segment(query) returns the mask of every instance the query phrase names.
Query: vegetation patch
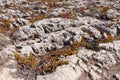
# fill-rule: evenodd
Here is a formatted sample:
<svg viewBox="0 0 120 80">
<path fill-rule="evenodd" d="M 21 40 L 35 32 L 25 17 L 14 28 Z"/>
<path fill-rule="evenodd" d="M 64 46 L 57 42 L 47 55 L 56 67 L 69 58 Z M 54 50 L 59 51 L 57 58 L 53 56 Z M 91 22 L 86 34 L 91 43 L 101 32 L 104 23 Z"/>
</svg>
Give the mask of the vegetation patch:
<svg viewBox="0 0 120 80">
<path fill-rule="evenodd" d="M 97 39 L 96 41 L 97 43 L 101 43 L 112 42 L 117 39 L 110 34 L 111 33 L 106 32 L 107 38 Z"/>
<path fill-rule="evenodd" d="M 93 40 L 91 41 L 87 39 L 83 36 L 82 35 L 82 39 L 81 42 L 74 42 L 72 45 L 68 46 L 62 48 L 57 50 L 49 51 L 47 54 L 39 56 L 37 54 L 37 56 L 31 53 L 30 52 L 30 56 L 26 57 L 19 54 L 20 53 L 16 53 L 14 54 L 16 61 L 17 59 L 18 69 L 21 69 L 19 70 L 24 71 L 29 73 L 33 72 L 31 73 L 37 74 L 44 75 L 52 72 L 55 71 L 55 70 L 58 66 L 65 65 L 69 63 L 68 61 L 62 60 L 62 57 L 66 57 L 67 56 L 76 54 L 80 47 L 82 46 L 88 49 L 94 50 L 96 51 L 100 51 L 98 50 L 103 49 L 98 46 L 100 42 L 101 43 L 106 42 L 112 42 L 114 40 L 114 36 L 113 38 L 109 33 L 106 33 L 108 38 L 107 39 L 103 39 Z M 104 49 L 104 46 L 103 47 Z"/>
<path fill-rule="evenodd" d="M 68 61 L 60 60 L 60 56 L 58 55 L 53 54 L 51 53 L 52 54 L 47 54 L 43 56 L 36 56 L 31 53 L 29 57 L 27 57 L 23 56 L 18 53 L 16 53 L 14 54 L 16 61 L 17 59 L 18 69 L 21 71 L 25 70 L 23 71 L 30 73 L 32 73 L 30 72 L 37 74 L 41 74 L 42 75 L 55 71 L 56 67 L 61 65 L 68 64 Z"/>
</svg>

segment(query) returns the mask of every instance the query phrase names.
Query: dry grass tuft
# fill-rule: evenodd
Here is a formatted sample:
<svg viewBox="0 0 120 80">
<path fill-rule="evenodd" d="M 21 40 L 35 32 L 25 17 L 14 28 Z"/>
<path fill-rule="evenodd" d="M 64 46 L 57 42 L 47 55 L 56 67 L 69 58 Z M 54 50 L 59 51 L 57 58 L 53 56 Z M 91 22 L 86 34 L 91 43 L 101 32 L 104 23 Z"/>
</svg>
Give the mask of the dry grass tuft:
<svg viewBox="0 0 120 80">
<path fill-rule="evenodd" d="M 37 61 L 36 57 L 31 53 L 30 52 L 30 56 L 28 58 L 23 56 L 18 53 L 16 53 L 14 54 L 16 61 L 17 59 L 18 67 L 21 68 L 22 68 L 23 65 L 25 65 L 25 68 L 30 69 L 32 69 L 36 63 Z"/>
<path fill-rule="evenodd" d="M 41 75 L 49 73 L 55 71 L 55 70 L 57 67 L 58 66 L 66 64 L 68 64 L 68 61 L 66 61 L 60 60 L 60 55 L 56 55 L 52 53 L 41 56 L 35 56 L 31 53 L 29 57 L 25 57 L 19 54 L 20 53 L 16 53 L 14 54 L 16 61 L 17 59 L 18 68 L 22 70 L 29 71 L 27 72 L 32 72 L 37 74 L 41 74 Z"/>
</svg>

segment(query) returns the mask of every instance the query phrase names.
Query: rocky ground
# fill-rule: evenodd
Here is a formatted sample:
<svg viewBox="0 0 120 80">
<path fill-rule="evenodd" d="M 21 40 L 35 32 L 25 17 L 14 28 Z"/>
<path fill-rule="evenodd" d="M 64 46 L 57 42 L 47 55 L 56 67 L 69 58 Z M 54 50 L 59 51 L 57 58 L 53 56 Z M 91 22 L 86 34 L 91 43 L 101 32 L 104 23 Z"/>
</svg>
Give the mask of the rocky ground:
<svg viewBox="0 0 120 80">
<path fill-rule="evenodd" d="M 120 0 L 0 0 L 0 80 L 120 80 Z"/>
</svg>

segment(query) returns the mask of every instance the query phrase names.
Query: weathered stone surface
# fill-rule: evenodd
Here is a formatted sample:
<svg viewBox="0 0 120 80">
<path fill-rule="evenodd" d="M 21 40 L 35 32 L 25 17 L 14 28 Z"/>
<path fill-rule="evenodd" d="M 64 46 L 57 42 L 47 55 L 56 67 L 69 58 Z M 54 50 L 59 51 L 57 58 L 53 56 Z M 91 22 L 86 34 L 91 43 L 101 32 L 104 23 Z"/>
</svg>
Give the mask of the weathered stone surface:
<svg viewBox="0 0 120 80">
<path fill-rule="evenodd" d="M 33 79 L 41 80 L 107 80 L 119 80 L 120 66 L 119 67 L 120 61 L 120 6 L 120 0 L 107 0 L 109 1 L 103 0 L 61 0 L 53 1 L 39 0 L 0 0 L 0 56 L 0 80 L 35 80 Z M 37 75 L 31 72 L 27 76 L 27 71 L 22 71 L 22 75 L 25 77 L 24 79 L 16 77 L 19 71 L 16 65 L 16 61 L 13 54 L 17 52 L 25 56 L 29 56 L 31 52 L 32 53 L 37 56 L 46 54 L 50 51 L 56 50 L 64 47 L 68 47 L 76 42 L 82 42 L 82 46 L 78 48 L 75 55 L 63 56 L 61 55 L 60 59 L 67 60 L 70 64 L 60 66 L 53 72 L 48 74 L 42 75 Z M 112 37 L 117 40 L 111 41 Z M 108 42 L 103 40 L 108 39 Z M 91 47 L 93 48 L 86 48 Z M 11 43 L 12 40 L 12 45 Z M 24 69 L 24 64 L 23 67 Z"/>
<path fill-rule="evenodd" d="M 6 46 L 11 44 L 11 41 L 9 37 L 5 35 L 0 33 L 0 52 L 5 46 L 6 48 Z"/>
<path fill-rule="evenodd" d="M 114 79 L 120 80 L 120 74 L 116 74 L 112 76 L 114 77 Z"/>
</svg>

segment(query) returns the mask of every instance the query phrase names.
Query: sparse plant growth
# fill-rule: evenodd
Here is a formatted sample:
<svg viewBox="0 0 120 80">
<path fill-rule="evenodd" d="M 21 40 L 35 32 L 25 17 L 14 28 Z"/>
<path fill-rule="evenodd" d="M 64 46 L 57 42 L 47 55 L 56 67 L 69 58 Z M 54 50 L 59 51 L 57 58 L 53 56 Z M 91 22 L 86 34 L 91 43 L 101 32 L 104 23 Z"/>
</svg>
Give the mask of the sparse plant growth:
<svg viewBox="0 0 120 80">
<path fill-rule="evenodd" d="M 99 43 L 100 43 L 113 42 L 116 38 L 111 35 L 110 33 L 106 32 L 107 38 L 99 39 L 95 41 Z"/>
<path fill-rule="evenodd" d="M 82 30 L 87 33 L 92 37 L 93 36 L 93 32 L 90 31 L 84 28 Z"/>
<path fill-rule="evenodd" d="M 47 16 L 43 14 L 40 14 L 36 16 L 31 19 L 30 22 L 33 23 L 39 20 L 42 20 L 47 18 Z"/>
<path fill-rule="evenodd" d="M 42 0 L 40 1 L 47 2 L 57 2 L 68 1 L 66 0 Z"/>
<path fill-rule="evenodd" d="M 109 42 L 113 42 L 115 40 L 115 36 L 114 38 L 110 33 L 107 32 L 106 34 L 107 36 L 107 40 L 105 41 Z"/>
<path fill-rule="evenodd" d="M 53 53 L 47 54 L 43 56 L 39 57 L 40 56 L 36 56 L 31 53 L 29 57 L 25 57 L 20 55 L 19 53 L 15 53 L 15 56 L 14 54 L 16 61 L 17 59 L 18 67 L 19 69 L 24 70 L 29 72 L 27 73 L 32 72 L 33 72 L 37 74 L 43 74 L 41 75 L 55 71 L 56 67 L 61 65 L 68 64 L 68 61 L 60 60 L 60 55 L 54 54 Z"/>
<path fill-rule="evenodd" d="M 110 80 L 119 78 L 120 66 L 116 67 L 119 63 L 119 57 L 118 53 L 120 52 L 120 17 L 119 0 L 61 0 L 0 0 L 0 58 L 0 80 L 58 80 L 80 80 L 103 80 L 107 79 Z M 109 76 L 104 76 L 104 71 Z M 113 66 L 117 69 L 114 71 Z M 107 73 L 106 71 L 107 68 Z M 75 75 L 73 76 L 70 75 Z"/>
<path fill-rule="evenodd" d="M 18 68 L 23 70 L 23 69 L 27 71 L 33 72 L 37 74 L 44 74 L 54 72 L 57 67 L 58 66 L 66 64 L 68 64 L 68 61 L 66 61 L 59 59 L 62 57 L 60 56 L 65 56 L 72 55 L 76 54 L 77 51 L 80 46 L 83 46 L 81 45 L 85 43 L 84 42 L 80 43 L 82 42 L 75 42 L 73 45 L 65 47 L 62 48 L 57 50 L 51 51 L 47 54 L 42 56 L 36 56 L 31 53 L 29 57 L 25 57 L 21 55 L 18 53 L 16 53 L 14 54 L 15 58 L 16 59 L 18 64 Z"/>
<path fill-rule="evenodd" d="M 100 13 L 104 14 L 105 13 L 110 9 L 112 8 L 105 6 L 107 7 L 103 7 L 101 12 Z"/>
<path fill-rule="evenodd" d="M 67 46 L 57 50 L 51 51 L 47 54 L 42 56 L 36 56 L 31 53 L 29 57 L 25 57 L 20 55 L 19 53 L 15 53 L 15 57 L 17 61 L 18 65 L 18 68 L 23 69 L 27 69 L 25 70 L 31 71 L 31 70 L 36 73 L 39 74 L 44 74 L 54 72 L 57 67 L 58 66 L 66 64 L 68 64 L 68 61 L 66 61 L 59 59 L 62 57 L 60 56 L 65 56 L 72 55 L 76 54 L 78 49 L 82 46 L 86 47 L 87 49 L 91 49 L 96 50 L 94 49 L 95 47 L 92 43 L 86 42 L 84 37 L 82 37 L 82 41 L 80 42 L 76 42 L 72 45 L 71 46 Z"/>
<path fill-rule="evenodd" d="M 63 14 L 59 15 L 58 17 L 66 18 L 71 19 L 75 19 L 74 13 L 75 15 L 76 11 L 70 11 L 70 12 Z"/>
</svg>

